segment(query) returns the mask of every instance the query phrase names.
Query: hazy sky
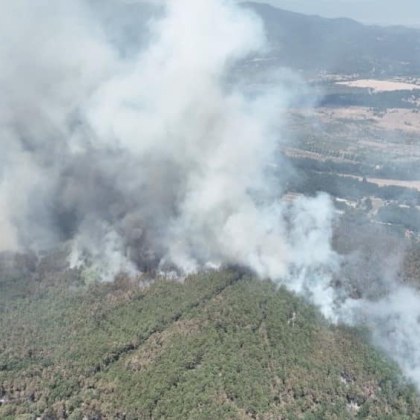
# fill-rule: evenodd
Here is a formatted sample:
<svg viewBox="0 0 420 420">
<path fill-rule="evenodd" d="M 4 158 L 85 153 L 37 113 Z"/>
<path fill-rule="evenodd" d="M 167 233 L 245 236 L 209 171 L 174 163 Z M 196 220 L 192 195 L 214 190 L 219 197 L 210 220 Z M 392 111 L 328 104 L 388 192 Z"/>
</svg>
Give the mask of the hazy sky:
<svg viewBox="0 0 420 420">
<path fill-rule="evenodd" d="M 343 16 L 352 18 L 367 23 L 390 24 L 400 24 L 416 26 L 420 26 L 420 0 L 253 0 L 264 3 L 270 3 L 279 7 L 299 12 L 310 14 L 316 14 L 328 17 L 339 17 Z"/>
</svg>

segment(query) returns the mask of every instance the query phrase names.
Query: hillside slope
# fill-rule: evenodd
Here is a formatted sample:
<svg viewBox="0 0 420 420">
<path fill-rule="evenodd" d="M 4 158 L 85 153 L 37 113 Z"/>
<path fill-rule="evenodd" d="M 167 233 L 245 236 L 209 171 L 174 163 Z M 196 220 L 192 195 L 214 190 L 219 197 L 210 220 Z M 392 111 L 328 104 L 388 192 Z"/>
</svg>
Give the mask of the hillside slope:
<svg viewBox="0 0 420 420">
<path fill-rule="evenodd" d="M 268 55 L 268 65 L 285 66 L 310 72 L 330 72 L 344 74 L 351 74 L 356 73 L 367 76 L 383 77 L 400 75 L 411 76 L 420 74 L 420 30 L 396 26 L 392 27 L 368 26 L 349 19 L 331 19 L 300 14 L 276 8 L 270 5 L 250 2 L 245 4 L 259 15 L 264 22 L 271 49 Z"/>
<path fill-rule="evenodd" d="M 87 419 L 190 418 L 199 419 L 222 418 L 253 419 L 288 418 L 346 418 L 371 416 L 377 418 L 411 418 L 420 416 L 419 401 L 412 388 L 403 384 L 395 367 L 367 345 L 359 333 L 347 329 L 328 326 L 314 308 L 282 289 L 277 290 L 272 283 L 259 281 L 235 269 L 189 277 L 183 284 L 162 279 L 141 288 L 121 277 L 115 284 L 92 284 L 86 287 L 76 273 L 44 273 L 42 279 L 0 281 L 0 418 L 5 419 Z"/>
</svg>

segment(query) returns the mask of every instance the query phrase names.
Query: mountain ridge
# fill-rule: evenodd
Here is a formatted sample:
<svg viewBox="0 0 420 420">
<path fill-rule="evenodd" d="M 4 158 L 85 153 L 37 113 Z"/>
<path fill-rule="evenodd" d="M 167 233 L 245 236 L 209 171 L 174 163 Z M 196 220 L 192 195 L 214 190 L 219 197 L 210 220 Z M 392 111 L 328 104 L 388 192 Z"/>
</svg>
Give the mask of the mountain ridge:
<svg viewBox="0 0 420 420">
<path fill-rule="evenodd" d="M 345 74 L 356 74 L 379 77 L 420 75 L 420 69 L 420 30 L 401 26 L 393 26 L 385 27 L 373 25 L 366 25 L 348 18 L 326 18 L 314 15 L 306 15 L 282 9 L 263 3 L 246 2 L 241 5 L 251 10 L 261 17 L 264 23 L 270 48 L 269 56 L 276 58 L 274 65 L 294 68 L 302 71 L 315 73 L 326 72 Z M 415 50 L 418 54 L 413 54 Z"/>
</svg>

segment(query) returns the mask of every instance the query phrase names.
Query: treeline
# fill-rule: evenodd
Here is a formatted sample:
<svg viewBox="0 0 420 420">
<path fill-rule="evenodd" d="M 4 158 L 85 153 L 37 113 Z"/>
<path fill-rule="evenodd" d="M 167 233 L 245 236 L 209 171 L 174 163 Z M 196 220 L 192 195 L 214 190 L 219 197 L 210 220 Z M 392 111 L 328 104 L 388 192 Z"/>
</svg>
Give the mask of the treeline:
<svg viewBox="0 0 420 420">
<path fill-rule="evenodd" d="M 365 180 L 361 181 L 357 179 L 328 173 L 323 173 L 311 170 L 303 171 L 289 183 L 289 189 L 295 192 L 310 195 L 323 191 L 335 197 L 341 197 L 353 200 L 359 200 L 367 196 L 373 196 L 389 201 L 394 200 L 407 205 L 418 205 L 420 202 L 420 192 L 416 190 L 397 186 L 385 186 L 381 187 Z"/>
<path fill-rule="evenodd" d="M 337 160 L 328 159 L 324 161 L 308 158 L 298 157 L 294 157 L 289 159 L 293 162 L 294 166 L 300 169 L 321 172 L 341 173 L 359 176 L 382 178 L 388 179 L 411 180 L 418 180 L 419 175 L 420 161 L 418 160 L 411 162 L 385 164 L 378 166 L 372 164 L 357 162 L 335 161 Z"/>
<path fill-rule="evenodd" d="M 378 211 L 377 217 L 381 222 L 394 224 L 403 226 L 407 229 L 414 231 L 420 231 L 420 212 L 417 208 L 413 207 L 402 207 L 394 204 L 390 204 L 390 205 L 382 207 Z"/>
<path fill-rule="evenodd" d="M 371 107 L 380 109 L 393 108 L 418 108 L 416 101 L 420 99 L 420 93 L 415 91 L 403 91 L 381 92 L 372 93 L 369 89 L 363 89 L 362 91 L 350 93 L 338 92 L 327 94 L 319 101 L 319 106 L 356 106 Z"/>
</svg>

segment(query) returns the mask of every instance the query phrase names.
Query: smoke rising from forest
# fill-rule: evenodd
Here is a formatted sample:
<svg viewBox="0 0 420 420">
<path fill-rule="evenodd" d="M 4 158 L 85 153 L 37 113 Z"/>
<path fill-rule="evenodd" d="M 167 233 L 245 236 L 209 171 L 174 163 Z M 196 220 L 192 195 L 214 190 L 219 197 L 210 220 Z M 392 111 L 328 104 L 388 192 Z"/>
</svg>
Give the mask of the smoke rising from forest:
<svg viewBox="0 0 420 420">
<path fill-rule="evenodd" d="M 267 47 L 262 21 L 234 2 L 219 0 L 182 0 L 151 3 L 78 1 L 17 0 L 0 4 L 0 38 L 9 40 L 0 44 L 0 134 L 2 150 L 0 157 L 0 250 L 43 251 L 67 243 L 71 244 L 70 266 L 92 265 L 97 275 L 108 281 L 121 271 L 133 274 L 150 270 L 173 271 L 186 274 L 202 269 L 234 264 L 248 267 L 262 278 L 270 278 L 311 299 L 334 322 L 367 323 L 372 329 L 374 338 L 420 386 L 420 356 L 418 314 L 420 299 L 412 290 L 399 288 L 391 278 L 385 297 L 353 299 L 344 289 L 332 286 L 343 259 L 330 247 L 335 210 L 326 194 L 289 203 L 281 199 L 291 174 L 288 165 L 279 159 L 279 144 L 290 140 L 283 137 L 284 114 L 297 93 L 290 85 L 291 74 L 276 75 L 274 83 L 251 94 L 244 80 L 232 83 L 231 72 L 240 61 Z"/>
<path fill-rule="evenodd" d="M 186 0 L 166 3 L 160 15 L 142 28 L 149 40 L 138 39 L 139 47 L 124 51 L 112 39 L 119 28 L 104 26 L 94 3 L 74 2 L 70 5 L 62 1 L 52 6 L 42 1 L 33 9 L 24 0 L 4 7 L 3 19 L 10 43 L 2 48 L 2 61 L 8 63 L 1 75 L 1 87 L 6 93 L 2 102 L 3 171 L 1 190 L 3 248 L 20 247 L 41 250 L 71 239 L 73 245 L 72 261 L 75 265 L 87 254 L 107 277 L 121 270 L 140 271 L 167 264 L 187 273 L 203 267 L 230 264 L 249 265 L 263 277 L 277 277 L 286 273 L 290 264 L 318 265 L 328 260 L 330 253 L 328 246 L 329 222 L 332 212 L 327 199 L 302 200 L 295 208 L 288 226 L 284 220 L 286 208 L 280 201 L 287 174 L 281 179 L 274 177 L 272 167 L 278 153 L 282 116 L 293 93 L 283 83 L 252 96 L 237 85 L 228 82 L 229 73 L 237 62 L 265 46 L 263 24 L 252 14 L 229 2 L 204 0 L 192 3 Z M 299 243 L 304 233 L 306 250 Z M 118 2 L 110 2 L 109 8 L 118 8 Z M 18 21 L 26 12 L 27 23 Z"/>
</svg>

